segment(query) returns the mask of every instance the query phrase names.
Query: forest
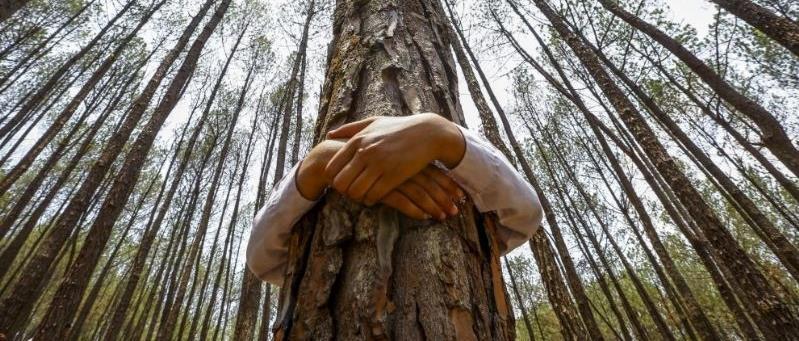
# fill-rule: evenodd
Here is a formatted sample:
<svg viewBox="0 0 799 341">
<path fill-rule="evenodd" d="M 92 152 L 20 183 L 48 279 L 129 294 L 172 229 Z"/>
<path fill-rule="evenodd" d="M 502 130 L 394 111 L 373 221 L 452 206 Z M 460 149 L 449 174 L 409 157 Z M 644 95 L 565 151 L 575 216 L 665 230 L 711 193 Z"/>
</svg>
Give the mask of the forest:
<svg viewBox="0 0 799 341">
<path fill-rule="evenodd" d="M 0 0 L 0 340 L 330 340 L 487 340 L 799 340 L 799 1 L 787 0 Z M 545 216 L 541 227 L 526 244 L 503 256 L 496 251 L 492 216 L 468 212 L 423 231 L 377 207 L 362 207 L 332 192 L 293 229 L 283 287 L 262 283 L 244 264 L 253 219 L 277 183 L 332 127 L 374 115 L 407 115 L 433 111 L 480 134 L 512 163 L 538 194 Z"/>
</svg>

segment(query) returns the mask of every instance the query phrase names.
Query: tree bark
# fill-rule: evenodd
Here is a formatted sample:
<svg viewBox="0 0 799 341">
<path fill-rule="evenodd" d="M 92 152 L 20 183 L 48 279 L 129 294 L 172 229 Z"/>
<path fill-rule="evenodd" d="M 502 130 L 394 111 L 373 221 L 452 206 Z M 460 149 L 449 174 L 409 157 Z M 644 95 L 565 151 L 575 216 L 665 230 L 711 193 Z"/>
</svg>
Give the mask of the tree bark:
<svg viewBox="0 0 799 341">
<path fill-rule="evenodd" d="M 367 208 L 354 204 L 335 194 L 330 194 L 294 229 L 289 248 L 289 263 L 282 292 L 283 306 L 277 318 L 276 339 L 352 339 L 391 338 L 399 340 L 434 339 L 482 339 L 513 340 L 513 319 L 504 289 L 493 221 L 475 213 L 471 206 L 461 206 L 462 215 L 442 223 L 410 221 L 387 207 Z M 407 115 L 425 111 L 436 112 L 461 124 L 461 111 L 457 96 L 456 74 L 445 33 L 446 21 L 436 0 L 400 1 L 387 0 L 355 1 L 339 0 L 334 15 L 334 36 L 321 103 L 323 132 L 354 119 L 376 115 Z"/>
</svg>

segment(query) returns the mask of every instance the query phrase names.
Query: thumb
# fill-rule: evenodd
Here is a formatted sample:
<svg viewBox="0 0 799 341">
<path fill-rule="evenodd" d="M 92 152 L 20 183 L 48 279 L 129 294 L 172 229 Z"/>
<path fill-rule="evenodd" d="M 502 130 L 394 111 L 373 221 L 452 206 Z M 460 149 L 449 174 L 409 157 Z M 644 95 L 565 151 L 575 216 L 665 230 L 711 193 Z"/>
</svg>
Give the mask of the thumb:
<svg viewBox="0 0 799 341">
<path fill-rule="evenodd" d="M 366 119 L 358 121 L 345 124 L 327 133 L 327 137 L 331 139 L 349 138 L 355 135 L 375 121 L 377 117 L 371 117 Z"/>
</svg>

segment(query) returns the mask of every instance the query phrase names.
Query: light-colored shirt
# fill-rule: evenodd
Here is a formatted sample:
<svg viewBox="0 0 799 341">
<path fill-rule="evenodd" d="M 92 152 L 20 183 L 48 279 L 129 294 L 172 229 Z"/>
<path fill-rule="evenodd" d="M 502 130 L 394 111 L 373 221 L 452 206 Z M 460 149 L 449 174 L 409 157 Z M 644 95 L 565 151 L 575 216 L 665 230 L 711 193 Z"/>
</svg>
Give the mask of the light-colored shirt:
<svg viewBox="0 0 799 341">
<path fill-rule="evenodd" d="M 472 199 L 479 212 L 496 212 L 499 221 L 497 233 L 502 255 L 529 240 L 540 225 L 543 214 L 537 194 L 499 151 L 474 133 L 460 126 L 467 147 L 460 163 L 448 173 Z M 288 256 L 288 241 L 293 227 L 316 202 L 304 198 L 295 185 L 296 172 L 299 165 L 295 165 L 292 169 L 273 189 L 265 204 L 256 215 L 246 252 L 247 264 L 250 270 L 262 280 L 278 285 L 282 283 Z"/>
</svg>

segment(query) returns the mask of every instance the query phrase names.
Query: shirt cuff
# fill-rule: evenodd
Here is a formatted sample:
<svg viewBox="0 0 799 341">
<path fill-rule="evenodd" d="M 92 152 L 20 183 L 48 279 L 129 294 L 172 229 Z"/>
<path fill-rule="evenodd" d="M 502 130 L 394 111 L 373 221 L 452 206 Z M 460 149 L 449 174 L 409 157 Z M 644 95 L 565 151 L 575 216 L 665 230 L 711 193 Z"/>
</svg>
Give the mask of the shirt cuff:
<svg viewBox="0 0 799 341">
<path fill-rule="evenodd" d="M 465 152 L 463 158 L 455 168 L 451 170 L 450 175 L 467 191 L 478 206 L 482 203 L 480 196 L 489 186 L 496 181 L 499 167 L 498 158 L 492 157 L 494 154 L 492 147 L 485 145 L 482 139 L 474 133 L 462 127 L 458 126 L 464 138 L 465 146 Z"/>
<path fill-rule="evenodd" d="M 254 220 L 253 227 L 247 249 L 247 263 L 253 273 L 263 280 L 273 283 L 277 283 L 282 279 L 288 250 L 287 243 L 294 225 L 301 219 L 303 215 L 315 205 L 316 201 L 306 199 L 299 191 L 296 184 L 296 174 L 299 168 L 299 164 L 291 169 L 287 174 L 273 189 L 263 208 L 259 211 Z"/>
</svg>

